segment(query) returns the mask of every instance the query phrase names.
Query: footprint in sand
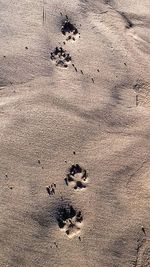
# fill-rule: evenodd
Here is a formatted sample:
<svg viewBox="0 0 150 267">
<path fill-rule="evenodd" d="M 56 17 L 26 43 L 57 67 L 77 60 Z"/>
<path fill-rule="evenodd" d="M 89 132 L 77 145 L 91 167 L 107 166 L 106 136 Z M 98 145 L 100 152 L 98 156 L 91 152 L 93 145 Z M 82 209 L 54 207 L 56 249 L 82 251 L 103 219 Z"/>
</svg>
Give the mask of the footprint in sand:
<svg viewBox="0 0 150 267">
<path fill-rule="evenodd" d="M 66 68 L 68 67 L 69 62 L 71 62 L 71 58 L 70 54 L 65 51 L 67 50 L 65 50 L 61 47 L 56 47 L 53 51 L 52 53 L 51 51 L 51 57 L 50 55 L 51 60 L 55 62 L 56 66 L 58 66 Z"/>
<path fill-rule="evenodd" d="M 75 41 L 77 36 L 80 37 L 80 34 L 77 29 L 69 20 L 67 16 L 66 17 L 66 18 L 64 22 L 62 24 L 61 30 L 62 34 L 66 36 L 66 41 L 71 40 Z"/>
<path fill-rule="evenodd" d="M 55 193 L 56 184 L 55 183 L 51 184 L 51 185 L 46 187 L 47 193 L 50 195 L 54 195 Z"/>
<path fill-rule="evenodd" d="M 72 207 L 74 206 L 67 204 L 69 205 L 61 206 L 59 209 L 57 214 L 57 218 L 58 225 L 61 230 L 62 231 L 70 238 L 75 237 L 73 236 L 79 235 L 80 232 L 82 227 L 83 221 L 83 217 L 81 211 L 77 211 Z"/>
<path fill-rule="evenodd" d="M 69 168 L 66 178 L 64 179 L 67 186 L 70 185 L 76 190 L 78 190 L 85 189 L 87 185 L 87 177 L 88 179 L 87 171 L 80 166 L 79 164 L 74 164 L 76 165 L 73 165 Z"/>
</svg>

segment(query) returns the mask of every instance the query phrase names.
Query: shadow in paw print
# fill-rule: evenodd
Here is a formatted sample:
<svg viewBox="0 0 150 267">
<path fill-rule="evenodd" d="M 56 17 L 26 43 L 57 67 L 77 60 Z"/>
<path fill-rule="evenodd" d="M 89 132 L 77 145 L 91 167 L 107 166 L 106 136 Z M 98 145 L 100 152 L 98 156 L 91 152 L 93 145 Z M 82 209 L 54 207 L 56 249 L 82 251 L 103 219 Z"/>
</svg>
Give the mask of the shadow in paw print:
<svg viewBox="0 0 150 267">
<path fill-rule="evenodd" d="M 72 165 L 70 169 L 70 173 L 71 175 L 75 175 L 77 173 L 81 173 L 82 172 L 82 168 L 77 164 L 76 165 Z"/>
<path fill-rule="evenodd" d="M 59 228 L 66 233 L 67 236 L 68 234 L 68 237 L 72 237 L 76 235 L 80 232 L 82 224 L 83 218 L 81 211 L 78 211 L 78 212 L 74 209 L 72 205 L 69 204 L 64 206 L 64 205 L 59 208 L 57 214 L 57 219 L 56 217 L 58 224 Z"/>
<path fill-rule="evenodd" d="M 50 184 L 52 185 L 46 187 L 47 193 L 50 195 L 56 194 L 55 193 L 56 184 L 52 183 L 54 184 Z"/>
<path fill-rule="evenodd" d="M 77 181 L 75 187 L 74 185 L 74 189 L 79 189 L 86 188 L 86 187 L 81 181 Z"/>
<path fill-rule="evenodd" d="M 79 164 L 74 164 L 76 165 L 72 165 L 69 170 L 66 178 L 64 179 L 67 186 L 72 184 L 74 189 L 82 189 L 86 188 L 87 178 L 87 171 L 80 166 Z"/>
<path fill-rule="evenodd" d="M 68 18 L 63 22 L 61 29 L 62 34 L 67 36 L 66 40 L 71 40 L 71 38 L 74 42 L 75 41 L 75 37 L 78 33 L 80 35 L 78 32 L 77 28 L 70 22 Z"/>
<path fill-rule="evenodd" d="M 60 66 L 66 68 L 68 67 L 68 63 L 71 61 L 71 57 L 69 53 L 65 52 L 67 51 L 65 50 L 61 47 L 56 47 L 52 53 L 51 51 L 51 57 L 50 55 L 51 60 L 55 62 L 56 64 L 56 66 Z"/>
</svg>

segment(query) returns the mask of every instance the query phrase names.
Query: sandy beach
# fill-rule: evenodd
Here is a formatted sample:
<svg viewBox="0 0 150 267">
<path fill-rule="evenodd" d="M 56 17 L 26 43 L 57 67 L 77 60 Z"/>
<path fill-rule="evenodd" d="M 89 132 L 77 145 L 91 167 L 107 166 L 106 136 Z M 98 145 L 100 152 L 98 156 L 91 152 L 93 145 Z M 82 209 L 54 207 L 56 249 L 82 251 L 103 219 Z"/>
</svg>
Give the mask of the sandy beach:
<svg viewBox="0 0 150 267">
<path fill-rule="evenodd" d="M 48 0 L 35 1 L 31 0 L 0 0 L 0 153 L 0 267 L 150 267 L 150 0 L 76 0 L 72 1 Z"/>
</svg>

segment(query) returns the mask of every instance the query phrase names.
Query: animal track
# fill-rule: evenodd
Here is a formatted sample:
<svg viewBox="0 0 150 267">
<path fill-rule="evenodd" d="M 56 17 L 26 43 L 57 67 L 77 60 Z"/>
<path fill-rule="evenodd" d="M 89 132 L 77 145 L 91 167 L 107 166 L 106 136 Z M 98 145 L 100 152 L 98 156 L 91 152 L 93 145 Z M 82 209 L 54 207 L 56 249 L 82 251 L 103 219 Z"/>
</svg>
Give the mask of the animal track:
<svg viewBox="0 0 150 267">
<path fill-rule="evenodd" d="M 63 206 L 58 210 L 57 219 L 58 225 L 61 230 L 66 233 L 66 235 L 70 238 L 71 238 L 79 234 L 82 226 L 83 218 L 81 211 L 78 211 L 78 212 L 72 207 L 73 206 L 68 204 L 68 206 Z"/>
<path fill-rule="evenodd" d="M 66 35 L 67 39 L 66 37 L 67 42 L 68 40 L 72 40 L 75 41 L 75 36 L 78 36 L 76 35 L 80 36 L 80 34 L 79 34 L 77 29 L 69 20 L 67 16 L 66 19 L 63 24 L 61 28 L 61 31 L 63 35 Z"/>
<path fill-rule="evenodd" d="M 52 183 L 54 184 L 50 184 L 52 185 L 46 187 L 47 193 L 50 195 L 56 194 L 55 193 L 56 184 Z"/>
<path fill-rule="evenodd" d="M 57 67 L 58 66 L 66 68 L 68 67 L 68 63 L 71 61 L 71 57 L 70 54 L 65 51 L 67 50 L 65 50 L 61 47 L 56 47 L 52 53 L 51 51 L 51 55 L 50 57 L 52 61 L 55 61 Z"/>
<path fill-rule="evenodd" d="M 85 169 L 81 168 L 79 164 L 74 164 L 76 165 L 72 165 L 69 170 L 66 178 L 64 179 L 67 186 L 70 184 L 71 185 L 72 185 L 75 190 L 78 189 L 82 189 L 86 188 L 87 180 L 87 171 Z"/>
</svg>

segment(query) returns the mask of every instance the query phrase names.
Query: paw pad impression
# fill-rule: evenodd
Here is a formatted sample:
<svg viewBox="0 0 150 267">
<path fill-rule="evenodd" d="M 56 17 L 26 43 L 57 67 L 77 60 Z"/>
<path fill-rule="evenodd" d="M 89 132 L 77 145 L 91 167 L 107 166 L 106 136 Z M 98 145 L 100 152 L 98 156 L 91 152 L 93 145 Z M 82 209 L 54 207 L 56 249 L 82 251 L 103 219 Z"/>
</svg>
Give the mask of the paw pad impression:
<svg viewBox="0 0 150 267">
<path fill-rule="evenodd" d="M 67 177 L 64 179 L 67 186 L 68 185 L 72 185 L 74 189 L 82 189 L 86 188 L 87 180 L 87 171 L 80 166 L 79 164 L 74 164 L 76 165 L 72 165 L 69 169 L 68 174 L 67 172 Z"/>
</svg>

